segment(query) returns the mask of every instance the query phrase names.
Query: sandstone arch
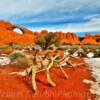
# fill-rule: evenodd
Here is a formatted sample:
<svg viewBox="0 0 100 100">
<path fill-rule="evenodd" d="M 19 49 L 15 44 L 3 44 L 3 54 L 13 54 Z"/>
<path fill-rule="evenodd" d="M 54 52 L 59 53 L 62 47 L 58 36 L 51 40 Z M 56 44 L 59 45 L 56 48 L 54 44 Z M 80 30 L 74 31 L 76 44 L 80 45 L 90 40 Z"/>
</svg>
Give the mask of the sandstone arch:
<svg viewBox="0 0 100 100">
<path fill-rule="evenodd" d="M 24 34 L 23 30 L 20 29 L 22 28 L 18 28 L 16 27 L 12 29 L 14 30 L 13 31 L 20 34 Z"/>
</svg>

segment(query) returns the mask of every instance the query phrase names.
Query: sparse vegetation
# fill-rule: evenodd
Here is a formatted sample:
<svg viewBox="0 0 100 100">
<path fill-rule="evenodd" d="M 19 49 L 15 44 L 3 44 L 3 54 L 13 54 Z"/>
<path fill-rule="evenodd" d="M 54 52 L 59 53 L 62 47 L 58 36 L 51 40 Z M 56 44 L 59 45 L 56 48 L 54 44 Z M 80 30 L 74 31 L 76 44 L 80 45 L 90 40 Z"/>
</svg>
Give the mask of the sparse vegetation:
<svg viewBox="0 0 100 100">
<path fill-rule="evenodd" d="M 60 44 L 60 40 L 59 37 L 57 37 L 54 33 L 50 32 L 46 34 L 40 37 L 40 36 L 37 37 L 35 41 L 35 45 L 36 44 L 40 45 L 43 49 L 47 49 L 50 45 L 55 44 L 55 46 L 58 46 Z"/>
</svg>

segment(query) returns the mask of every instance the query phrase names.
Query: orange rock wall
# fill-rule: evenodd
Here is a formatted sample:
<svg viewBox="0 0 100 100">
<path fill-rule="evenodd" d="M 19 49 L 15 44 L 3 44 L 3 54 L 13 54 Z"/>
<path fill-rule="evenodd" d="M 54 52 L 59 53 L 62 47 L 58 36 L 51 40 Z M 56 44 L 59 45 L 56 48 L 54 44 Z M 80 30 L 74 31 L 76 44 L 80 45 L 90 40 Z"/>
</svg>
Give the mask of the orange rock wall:
<svg viewBox="0 0 100 100">
<path fill-rule="evenodd" d="M 49 32 L 46 30 L 44 30 L 40 32 L 33 32 L 25 28 L 20 27 L 5 21 L 1 20 L 0 23 L 0 45 L 10 43 L 12 42 L 20 44 L 33 44 L 35 39 L 36 39 L 37 35 L 38 36 L 44 35 Z M 61 32 L 55 32 L 56 35 L 61 39 L 61 43 L 74 44 L 100 44 L 100 42 L 97 41 L 97 38 L 99 41 L 100 37 L 100 34 L 95 34 L 97 35 L 92 36 L 89 34 L 87 34 L 84 36 L 82 41 L 80 41 L 80 39 L 75 33 L 69 32 L 65 33 Z M 14 28 L 19 28 L 23 33 L 24 34 L 20 34 L 18 33 L 13 31 Z"/>
</svg>

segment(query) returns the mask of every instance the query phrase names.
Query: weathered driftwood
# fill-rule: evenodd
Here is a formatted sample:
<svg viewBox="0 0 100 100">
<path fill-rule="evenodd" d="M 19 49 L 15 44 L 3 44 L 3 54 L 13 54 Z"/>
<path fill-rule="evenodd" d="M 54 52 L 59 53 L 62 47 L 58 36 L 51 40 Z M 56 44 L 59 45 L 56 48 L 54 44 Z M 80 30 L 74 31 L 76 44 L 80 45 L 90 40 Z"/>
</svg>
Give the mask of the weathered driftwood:
<svg viewBox="0 0 100 100">
<path fill-rule="evenodd" d="M 66 55 L 68 56 L 64 55 L 61 60 L 60 58 L 59 60 L 57 59 L 59 56 L 59 54 L 54 55 L 56 56 L 51 57 L 47 57 L 43 58 L 39 55 L 37 55 L 39 54 L 35 55 L 35 59 L 33 59 L 32 55 L 27 54 L 22 52 L 15 52 L 11 54 L 11 55 L 13 58 L 12 57 L 12 62 L 13 61 L 17 63 L 20 63 L 21 62 L 21 58 L 24 58 L 25 60 L 25 61 L 29 67 L 25 68 L 27 69 L 22 72 L 13 72 L 9 74 L 15 74 L 24 76 L 29 75 L 32 71 L 32 86 L 34 91 L 37 91 L 37 87 L 35 78 L 36 74 L 37 73 L 41 71 L 45 71 L 44 70 L 46 71 L 46 76 L 48 83 L 52 86 L 56 86 L 56 85 L 53 81 L 50 74 L 50 70 L 55 64 L 56 62 L 56 66 L 58 66 L 61 70 L 64 75 L 64 76 L 67 80 L 69 78 L 65 71 L 64 72 L 63 66 L 64 62 L 66 64 L 68 64 L 73 67 L 78 66 L 76 65 L 75 65 L 69 61 L 70 57 L 71 56 Z M 16 55 L 18 56 L 13 57 L 14 56 L 14 54 L 18 54 Z"/>
</svg>

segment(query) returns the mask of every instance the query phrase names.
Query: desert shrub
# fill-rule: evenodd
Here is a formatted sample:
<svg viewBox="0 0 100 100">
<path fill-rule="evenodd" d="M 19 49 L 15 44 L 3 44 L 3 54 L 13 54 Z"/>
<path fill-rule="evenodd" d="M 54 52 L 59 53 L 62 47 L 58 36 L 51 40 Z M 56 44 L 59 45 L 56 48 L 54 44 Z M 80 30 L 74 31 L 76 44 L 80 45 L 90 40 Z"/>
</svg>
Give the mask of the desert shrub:
<svg viewBox="0 0 100 100">
<path fill-rule="evenodd" d="M 55 44 L 55 46 L 58 46 L 60 44 L 60 40 L 59 37 L 58 37 L 52 32 L 50 32 L 48 33 L 44 35 L 44 34 L 40 36 L 37 37 L 35 41 L 35 44 L 39 45 L 43 48 L 41 49 L 47 49 L 50 45 Z"/>
<path fill-rule="evenodd" d="M 28 67 L 28 64 L 27 59 L 24 54 L 17 52 L 12 53 L 10 54 L 11 58 L 11 64 L 15 65 L 19 67 L 24 68 Z"/>
<path fill-rule="evenodd" d="M 3 53 L 9 54 L 10 53 L 13 51 L 12 47 L 8 45 L 3 45 L 1 46 L 0 47 L 0 51 Z"/>
<path fill-rule="evenodd" d="M 3 50 L 4 53 L 9 54 L 14 50 L 11 48 L 7 48 Z"/>
<path fill-rule="evenodd" d="M 36 44 L 42 47 L 42 48 L 46 48 L 45 47 L 46 42 L 44 37 L 39 37 L 35 40 L 35 44 Z"/>
</svg>

